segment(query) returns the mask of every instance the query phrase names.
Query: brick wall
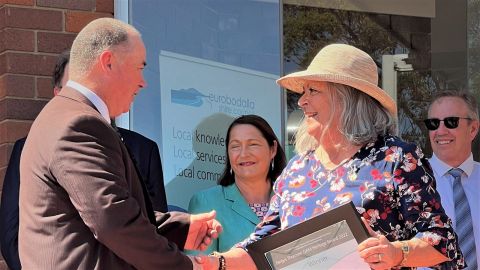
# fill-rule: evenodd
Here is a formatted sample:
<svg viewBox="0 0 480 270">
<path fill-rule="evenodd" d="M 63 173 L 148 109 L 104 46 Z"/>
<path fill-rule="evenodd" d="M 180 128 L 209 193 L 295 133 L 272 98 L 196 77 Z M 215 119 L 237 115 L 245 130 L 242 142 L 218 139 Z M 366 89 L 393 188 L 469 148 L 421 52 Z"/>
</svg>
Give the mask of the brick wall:
<svg viewBox="0 0 480 270">
<path fill-rule="evenodd" d="M 92 20 L 101 17 L 113 17 L 113 0 L 0 0 L 0 190 L 3 185 L 3 180 L 10 155 L 15 141 L 20 138 L 26 136 L 33 121 L 39 112 L 52 96 L 51 76 L 58 54 L 71 46 L 72 41 L 83 26 Z M 7 268 L 0 256 L 0 270 Z"/>
</svg>

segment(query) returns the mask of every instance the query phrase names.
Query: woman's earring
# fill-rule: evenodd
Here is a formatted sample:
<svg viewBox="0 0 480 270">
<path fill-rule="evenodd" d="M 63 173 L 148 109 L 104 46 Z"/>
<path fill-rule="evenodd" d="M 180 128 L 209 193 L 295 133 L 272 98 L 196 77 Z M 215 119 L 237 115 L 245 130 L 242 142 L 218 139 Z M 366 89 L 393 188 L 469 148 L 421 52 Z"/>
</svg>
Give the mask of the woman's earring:
<svg viewBox="0 0 480 270">
<path fill-rule="evenodd" d="M 274 161 L 272 158 L 271 167 L 272 172 L 274 169 Z"/>
<path fill-rule="evenodd" d="M 234 169 L 230 168 L 230 174 L 233 175 L 233 170 Z"/>
</svg>

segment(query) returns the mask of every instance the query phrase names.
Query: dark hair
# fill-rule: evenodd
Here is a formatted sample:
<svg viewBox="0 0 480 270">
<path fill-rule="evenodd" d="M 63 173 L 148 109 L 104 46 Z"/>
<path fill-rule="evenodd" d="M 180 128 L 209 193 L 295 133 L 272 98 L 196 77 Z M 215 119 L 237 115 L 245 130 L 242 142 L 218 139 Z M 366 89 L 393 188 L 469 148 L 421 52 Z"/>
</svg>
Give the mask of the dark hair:
<svg viewBox="0 0 480 270">
<path fill-rule="evenodd" d="M 230 161 L 228 154 L 228 149 L 230 137 L 230 132 L 234 126 L 244 124 L 251 125 L 258 129 L 262 134 L 268 143 L 270 147 L 273 147 L 275 140 L 277 143 L 277 151 L 275 156 L 273 160 L 274 162 L 274 169 L 269 168 L 268 177 L 269 180 L 272 185 L 278 176 L 279 176 L 286 165 L 286 159 L 284 151 L 281 146 L 279 141 L 270 125 L 262 117 L 255 115 L 244 115 L 235 119 L 230 125 L 227 131 L 226 140 L 226 163 L 225 168 L 217 183 L 223 186 L 227 186 L 233 184 L 235 181 L 232 173 L 230 173 L 231 168 Z"/>
<path fill-rule="evenodd" d="M 57 62 L 55 66 L 52 81 L 53 87 L 57 87 L 61 88 L 61 82 L 64 75 L 66 65 L 69 63 L 70 55 L 70 50 L 64 50 L 58 57 Z"/>
</svg>

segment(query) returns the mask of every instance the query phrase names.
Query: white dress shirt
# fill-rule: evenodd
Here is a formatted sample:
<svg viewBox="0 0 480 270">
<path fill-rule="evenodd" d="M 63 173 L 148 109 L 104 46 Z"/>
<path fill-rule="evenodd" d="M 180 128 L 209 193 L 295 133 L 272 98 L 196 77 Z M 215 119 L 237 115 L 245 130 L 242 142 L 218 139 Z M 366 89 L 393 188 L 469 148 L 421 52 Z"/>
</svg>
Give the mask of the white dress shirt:
<svg viewBox="0 0 480 270">
<path fill-rule="evenodd" d="M 111 118 L 110 120 L 108 108 L 104 101 L 95 93 L 86 87 L 72 80 L 68 80 L 66 84 L 66 86 L 70 87 L 84 95 L 96 108 L 109 124 L 111 123 Z"/>
<path fill-rule="evenodd" d="M 458 168 L 462 169 L 464 172 L 461 179 L 469 204 L 472 216 L 473 227 L 475 239 L 477 258 L 477 262 L 480 262 L 480 163 L 473 160 L 473 155 L 471 154 Z M 454 230 L 456 227 L 453 193 L 453 177 L 446 172 L 453 168 L 439 159 L 434 155 L 429 160 L 434 172 L 434 176 L 436 180 L 437 189 L 441 197 L 441 202 L 446 214 L 452 219 Z"/>
</svg>

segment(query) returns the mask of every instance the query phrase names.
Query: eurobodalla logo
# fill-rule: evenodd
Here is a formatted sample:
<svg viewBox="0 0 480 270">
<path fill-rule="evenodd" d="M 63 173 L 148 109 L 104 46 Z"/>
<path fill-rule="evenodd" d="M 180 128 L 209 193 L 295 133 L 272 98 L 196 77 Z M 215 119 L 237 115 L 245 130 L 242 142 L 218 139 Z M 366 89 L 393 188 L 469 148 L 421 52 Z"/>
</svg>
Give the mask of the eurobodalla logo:
<svg viewBox="0 0 480 270">
<path fill-rule="evenodd" d="M 196 89 L 192 88 L 187 88 L 189 89 L 178 89 L 180 90 L 171 89 L 171 102 L 174 103 L 189 106 L 195 107 L 199 107 L 204 104 L 203 103 L 203 98 L 208 96 L 201 93 L 201 92 Z"/>
<path fill-rule="evenodd" d="M 194 107 L 201 107 L 205 102 L 209 103 L 211 108 L 213 108 L 214 104 L 219 106 L 218 107 L 219 112 L 222 112 L 234 114 L 251 114 L 255 112 L 255 101 L 242 97 L 232 97 L 227 94 L 218 94 L 214 93 L 204 94 L 200 91 L 194 88 L 188 88 L 186 89 L 171 89 L 171 102 L 182 105 Z"/>
</svg>

